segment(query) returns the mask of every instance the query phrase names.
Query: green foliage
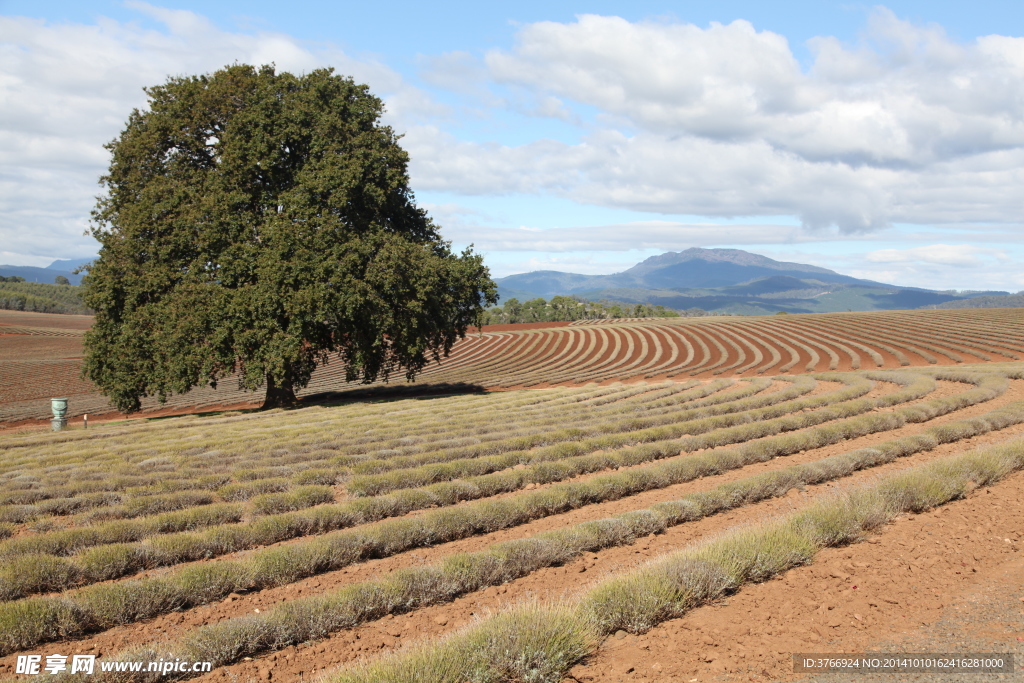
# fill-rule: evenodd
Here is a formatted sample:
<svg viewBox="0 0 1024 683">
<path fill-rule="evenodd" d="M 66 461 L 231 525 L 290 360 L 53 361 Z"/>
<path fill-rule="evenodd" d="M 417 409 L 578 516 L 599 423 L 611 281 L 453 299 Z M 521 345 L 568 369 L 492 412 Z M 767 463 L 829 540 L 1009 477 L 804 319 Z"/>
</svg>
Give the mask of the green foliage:
<svg viewBox="0 0 1024 683">
<path fill-rule="evenodd" d="M 0 309 L 49 313 L 74 314 L 87 314 L 91 312 L 83 300 L 81 288 L 77 286 L 26 282 L 21 277 L 12 276 L 8 277 L 0 277 Z"/>
<path fill-rule="evenodd" d="M 408 379 L 449 350 L 497 296 L 481 257 L 468 250 L 455 256 L 408 187 L 407 156 L 391 129 L 378 123 L 384 106 L 366 87 L 322 69 L 300 76 L 237 64 L 210 75 L 174 78 L 150 90 L 147 110 L 134 110 L 123 133 L 107 146 L 113 156 L 108 173 L 100 180 L 107 190 L 94 211 L 93 235 L 103 246 L 87 277 L 86 301 L 96 312 L 96 325 L 85 335 L 85 372 L 120 410 L 137 411 L 142 397 L 182 393 L 237 372 L 242 389 L 266 387 L 268 406 L 294 403 L 294 390 L 307 384 L 313 370 L 335 354 L 345 366 L 348 381 L 385 379 L 402 369 Z"/>
<path fill-rule="evenodd" d="M 64 286 L 71 284 L 67 277 L 59 275 L 55 277 L 54 284 Z"/>
<path fill-rule="evenodd" d="M 555 296 L 549 301 L 539 298 L 520 303 L 517 298 L 511 298 L 502 305 L 485 310 L 484 324 L 504 324 L 607 319 L 627 317 L 679 317 L 679 313 L 659 305 L 653 306 L 649 304 L 633 304 L 603 300 L 599 302 L 588 301 L 577 297 Z"/>
</svg>

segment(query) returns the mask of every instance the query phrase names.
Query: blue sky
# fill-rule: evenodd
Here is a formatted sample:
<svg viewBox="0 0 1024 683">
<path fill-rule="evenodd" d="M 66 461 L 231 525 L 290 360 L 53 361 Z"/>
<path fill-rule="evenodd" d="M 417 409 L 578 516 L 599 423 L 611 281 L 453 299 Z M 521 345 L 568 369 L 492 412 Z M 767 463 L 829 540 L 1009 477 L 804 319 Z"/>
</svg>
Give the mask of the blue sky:
<svg viewBox="0 0 1024 683">
<path fill-rule="evenodd" d="M 211 71 L 230 62 L 274 62 L 281 70 L 304 71 L 327 65 L 368 84 L 388 105 L 387 122 L 405 134 L 414 191 L 456 246 L 474 242 L 497 276 L 540 269 L 598 273 L 619 271 L 651 255 L 695 246 L 739 248 L 882 281 L 942 289 L 1024 290 L 1024 8 L 1013 2 L 893 2 L 880 6 L 833 2 L 523 2 L 509 3 L 49 2 L 0 2 L 0 262 L 31 265 L 95 254 L 95 244 L 83 234 L 107 157 L 101 145 L 116 136 L 132 107 L 145 106 L 141 88 L 171 76 Z"/>
</svg>

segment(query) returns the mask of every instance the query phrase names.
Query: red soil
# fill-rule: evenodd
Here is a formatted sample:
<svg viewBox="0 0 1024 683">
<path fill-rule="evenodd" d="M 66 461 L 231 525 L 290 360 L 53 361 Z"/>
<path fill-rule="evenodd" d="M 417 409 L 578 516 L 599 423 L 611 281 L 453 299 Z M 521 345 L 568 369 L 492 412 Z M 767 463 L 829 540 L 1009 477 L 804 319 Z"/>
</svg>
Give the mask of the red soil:
<svg viewBox="0 0 1024 683">
<path fill-rule="evenodd" d="M 967 363 L 1012 361 L 1024 355 L 1024 311 L 1013 309 L 980 309 L 963 311 L 922 311 L 689 319 L 657 319 L 633 322 L 604 321 L 600 324 L 538 323 L 488 326 L 458 342 L 449 357 L 425 369 L 416 379 L 415 389 L 461 384 L 491 389 L 538 387 L 584 383 L 699 378 L 793 374 L 813 371 L 899 368 L 902 354 L 910 366 L 955 365 L 957 357 Z M 112 412 L 87 381 L 77 379 L 81 336 L 44 336 L 47 327 L 60 335 L 87 325 L 90 317 L 0 312 L 0 322 L 16 333 L 0 342 L 0 424 L 40 418 L 40 401 L 57 394 L 74 396 L 70 414 Z M 257 403 L 253 394 L 237 390 L 229 377 L 216 391 L 205 387 L 173 398 L 166 407 L 151 400 L 143 405 L 148 410 L 200 410 L 215 406 Z M 317 370 L 303 395 L 365 388 L 345 381 L 343 365 L 336 361 Z M 391 384 L 407 386 L 401 375 Z"/>
<path fill-rule="evenodd" d="M 516 331 L 534 329 L 545 329 L 570 325 L 569 321 L 560 321 L 558 322 L 544 322 L 526 323 L 508 324 L 486 325 L 481 329 L 485 333 L 495 332 Z M 476 332 L 482 328 L 471 328 L 470 332 Z"/>
<path fill-rule="evenodd" d="M 802 677 L 793 673 L 793 653 L 921 652 L 1020 652 L 1024 631 L 1021 615 L 1021 587 L 1024 583 L 1024 536 L 1018 523 L 1024 513 L 1024 499 L 1019 495 L 1024 473 L 1017 473 L 999 484 L 925 514 L 904 516 L 862 543 L 822 551 L 811 565 L 797 568 L 763 584 L 747 586 L 728 599 L 666 622 L 640 637 L 626 634 L 608 639 L 594 658 L 572 669 L 570 681 L 713 680 L 741 681 L 794 680 Z"/>
<path fill-rule="evenodd" d="M 93 325 L 93 315 L 75 315 L 40 313 L 5 310 L 0 309 L 0 329 L 4 326 L 18 326 L 41 327 L 80 330 L 88 330 Z"/>
</svg>

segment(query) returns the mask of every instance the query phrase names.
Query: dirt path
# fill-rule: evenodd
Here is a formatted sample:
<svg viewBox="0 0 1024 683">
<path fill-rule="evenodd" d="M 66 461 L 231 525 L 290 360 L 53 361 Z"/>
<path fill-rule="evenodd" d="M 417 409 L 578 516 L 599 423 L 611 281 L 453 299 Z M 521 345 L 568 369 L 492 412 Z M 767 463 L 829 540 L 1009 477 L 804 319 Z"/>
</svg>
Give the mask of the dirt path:
<svg viewBox="0 0 1024 683">
<path fill-rule="evenodd" d="M 698 609 L 681 618 L 666 622 L 643 636 L 611 637 L 596 657 L 570 672 L 577 681 L 681 680 L 686 681 L 811 680 L 817 682 L 883 680 L 958 680 L 950 675 L 922 674 L 911 676 L 799 676 L 792 673 L 792 653 L 888 651 L 903 652 L 1016 652 L 1023 655 L 1024 535 L 1019 521 L 1024 518 L 1024 473 L 1016 473 L 998 484 L 927 513 L 901 517 L 865 542 L 822 551 L 809 566 L 797 568 L 763 584 L 747 586 L 723 602 Z M 961 680 L 980 680 L 976 674 Z"/>
</svg>

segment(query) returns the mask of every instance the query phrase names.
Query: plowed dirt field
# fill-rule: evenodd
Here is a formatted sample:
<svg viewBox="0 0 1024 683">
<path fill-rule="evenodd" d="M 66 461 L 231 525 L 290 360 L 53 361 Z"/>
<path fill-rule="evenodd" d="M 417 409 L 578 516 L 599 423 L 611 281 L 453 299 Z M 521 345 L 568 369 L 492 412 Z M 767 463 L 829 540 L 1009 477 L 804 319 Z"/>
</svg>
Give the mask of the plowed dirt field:
<svg viewBox="0 0 1024 683">
<path fill-rule="evenodd" d="M 794 681 L 793 653 L 966 651 L 1021 652 L 1024 644 L 1024 531 L 1024 364 L 1010 359 L 1016 319 L 1004 312 L 999 335 L 979 316 L 955 341 L 920 331 L 939 328 L 939 316 L 907 322 L 904 347 L 853 334 L 859 317 L 824 323 L 765 320 L 632 323 L 493 332 L 450 358 L 445 382 L 490 370 L 517 383 L 499 392 L 397 396 L 311 405 L 288 411 L 213 414 L 103 424 L 54 434 L 39 430 L 0 432 L 0 676 L 37 680 L 14 672 L 32 656 L 98 656 L 94 676 L 43 675 L 49 680 L 112 681 L 189 680 L 214 681 Z M 526 634 L 494 631 L 509 614 L 558 608 L 586 635 L 570 656 L 561 649 L 574 632 L 532 643 Z M 211 662 L 211 672 L 102 672 L 103 664 L 160 661 Z M 568 366 L 558 383 L 523 390 L 524 358 Z M 795 338 L 818 355 L 819 371 L 771 366 L 772 350 L 789 363 L 782 340 L 801 358 Z M 706 595 L 693 587 L 715 575 L 724 582 Z M 736 353 L 710 354 L 715 342 Z M 616 609 L 634 616 L 615 622 Z"/>
<path fill-rule="evenodd" d="M 979 309 L 975 310 L 918 311 L 727 318 L 667 319 L 502 325 L 467 335 L 440 364 L 428 366 L 411 385 L 402 379 L 370 388 L 389 387 L 421 393 L 491 389 L 532 388 L 599 383 L 762 376 L 831 370 L 843 371 L 1019 360 L 1024 354 L 1024 309 Z M 42 423 L 49 418 L 47 399 L 58 395 L 72 397 L 69 414 L 74 417 L 112 413 L 105 399 L 80 375 L 81 335 L 91 322 L 87 316 L 67 316 L 0 311 L 0 424 Z M 143 401 L 148 414 L 174 414 L 225 407 L 257 407 L 262 397 L 237 389 L 229 377 L 216 390 L 200 387 L 161 406 L 154 398 Z M 345 383 L 343 366 L 337 362 L 319 368 L 300 396 L 313 397 L 367 389 L 365 385 Z"/>
</svg>

